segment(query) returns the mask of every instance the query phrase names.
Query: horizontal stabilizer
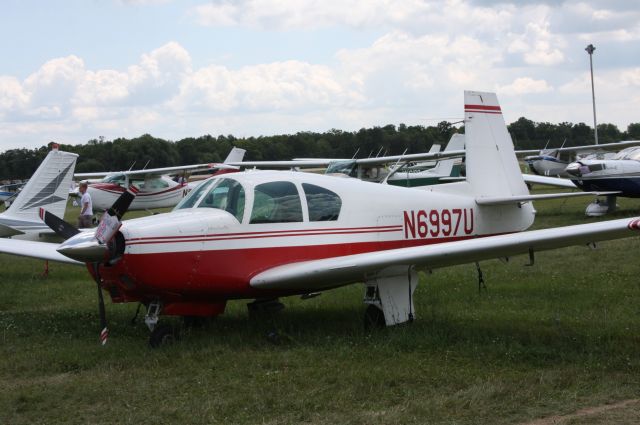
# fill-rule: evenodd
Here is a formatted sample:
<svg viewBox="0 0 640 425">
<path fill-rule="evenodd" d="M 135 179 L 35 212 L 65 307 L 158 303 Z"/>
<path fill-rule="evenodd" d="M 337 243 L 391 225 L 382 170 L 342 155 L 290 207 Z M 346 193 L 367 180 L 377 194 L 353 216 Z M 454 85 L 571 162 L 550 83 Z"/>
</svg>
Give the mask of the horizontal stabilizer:
<svg viewBox="0 0 640 425">
<path fill-rule="evenodd" d="M 476 198 L 476 204 L 484 206 L 495 205 L 500 205 L 533 201 L 584 196 L 602 196 L 619 194 L 619 191 L 612 191 L 608 192 L 578 192 L 556 193 L 547 194 L 527 195 L 522 195 L 506 197 L 492 197 Z"/>
<path fill-rule="evenodd" d="M 21 231 L 9 226 L 2 224 L 0 224 L 0 237 L 3 238 L 19 235 L 23 234 L 25 233 Z"/>
<path fill-rule="evenodd" d="M 528 174 L 523 174 L 523 177 L 526 183 L 531 184 L 537 184 L 558 187 L 569 188 L 573 189 L 577 188 L 574 183 L 570 180 L 556 177 L 543 176 Z"/>
<path fill-rule="evenodd" d="M 4 253 L 21 256 L 76 265 L 83 265 L 85 264 L 69 258 L 59 253 L 56 249 L 61 245 L 56 243 L 50 243 L 12 239 L 6 239 L 0 238 L 0 253 Z"/>
</svg>

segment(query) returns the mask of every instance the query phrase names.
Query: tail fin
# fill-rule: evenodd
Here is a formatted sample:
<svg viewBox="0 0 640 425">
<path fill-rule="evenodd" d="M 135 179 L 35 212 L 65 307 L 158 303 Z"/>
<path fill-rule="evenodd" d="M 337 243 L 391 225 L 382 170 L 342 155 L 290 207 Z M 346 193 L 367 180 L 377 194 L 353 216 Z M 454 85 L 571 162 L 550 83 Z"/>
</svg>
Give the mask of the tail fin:
<svg viewBox="0 0 640 425">
<path fill-rule="evenodd" d="M 39 209 L 43 208 L 59 217 L 64 217 L 68 195 L 78 155 L 73 153 L 59 151 L 54 148 L 46 157 L 11 205 L 4 215 L 27 220 L 40 220 Z"/>
<path fill-rule="evenodd" d="M 441 151 L 441 145 L 439 144 L 432 144 L 428 153 L 437 153 Z"/>
<path fill-rule="evenodd" d="M 515 155 L 513 143 L 509 134 L 495 93 L 465 91 L 465 116 L 466 172 L 467 180 L 477 198 L 488 197 L 525 195 L 529 194 Z"/>
<path fill-rule="evenodd" d="M 234 147 L 232 149 L 224 161 L 225 164 L 228 163 L 242 162 L 245 154 L 246 150 L 240 148 Z"/>
</svg>

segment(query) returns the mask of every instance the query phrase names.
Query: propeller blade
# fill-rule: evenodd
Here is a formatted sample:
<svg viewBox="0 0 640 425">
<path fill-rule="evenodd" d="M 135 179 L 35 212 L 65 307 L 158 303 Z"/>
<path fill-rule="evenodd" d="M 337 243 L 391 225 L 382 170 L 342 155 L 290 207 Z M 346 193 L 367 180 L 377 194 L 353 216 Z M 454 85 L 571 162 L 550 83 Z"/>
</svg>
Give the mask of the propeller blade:
<svg viewBox="0 0 640 425">
<path fill-rule="evenodd" d="M 139 190 L 132 186 L 127 189 L 103 215 L 99 225 L 95 232 L 85 232 L 77 234 L 60 245 L 57 251 L 70 258 L 86 263 L 99 262 L 107 260 L 109 249 L 108 243 L 114 237 L 121 225 L 120 219 L 126 212 Z"/>
<path fill-rule="evenodd" d="M 138 190 L 135 186 L 131 185 L 114 203 L 107 211 L 108 215 L 116 216 L 120 221 L 124 215 L 137 195 Z"/>
<path fill-rule="evenodd" d="M 81 232 L 77 228 L 62 219 L 51 213 L 47 211 L 43 208 L 40 208 L 39 213 L 40 217 L 56 234 L 60 236 L 65 240 L 66 240 Z"/>
<path fill-rule="evenodd" d="M 129 208 L 138 191 L 134 186 L 130 186 L 103 215 L 99 225 L 95 233 L 95 238 L 102 244 L 106 244 L 111 240 L 118 230 L 121 225 L 120 220 Z"/>
<path fill-rule="evenodd" d="M 100 341 L 103 346 L 107 343 L 109 331 L 107 326 L 106 313 L 104 299 L 100 282 L 101 280 L 99 273 L 99 264 L 94 262 L 94 268 L 95 280 L 97 285 L 98 295 L 98 302 L 101 332 L 100 333 Z"/>
</svg>

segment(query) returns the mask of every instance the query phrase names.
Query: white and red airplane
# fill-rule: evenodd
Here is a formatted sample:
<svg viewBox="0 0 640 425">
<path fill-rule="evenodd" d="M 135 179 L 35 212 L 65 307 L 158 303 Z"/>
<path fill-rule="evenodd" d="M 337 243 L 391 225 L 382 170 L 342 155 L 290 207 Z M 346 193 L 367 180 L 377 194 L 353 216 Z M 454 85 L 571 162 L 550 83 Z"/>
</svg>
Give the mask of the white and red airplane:
<svg viewBox="0 0 640 425">
<path fill-rule="evenodd" d="M 223 163 L 202 164 L 115 172 L 77 173 L 73 176 L 77 179 L 90 179 L 100 177 L 104 177 L 101 181 L 90 183 L 87 190 L 91 197 L 94 210 L 107 210 L 130 185 L 134 186 L 140 191 L 130 207 L 131 210 L 140 210 L 171 207 L 175 206 L 193 187 L 184 179 L 173 180 L 169 175 L 180 175 L 188 172 L 209 171 L 218 170 L 218 173 L 232 172 L 239 171 L 238 167 L 226 165 L 230 162 L 241 162 L 246 150 L 233 147 Z"/>
<path fill-rule="evenodd" d="M 640 219 L 626 219 L 524 232 L 534 221 L 533 200 L 561 196 L 557 194 L 530 195 L 524 183 L 497 99 L 494 93 L 465 92 L 466 164 L 467 180 L 422 188 L 406 188 L 314 174 L 284 171 L 252 171 L 211 178 L 192 191 L 172 212 L 120 222 L 120 218 L 135 195 L 128 191 L 111 207 L 96 231 L 81 232 L 46 212 L 44 219 L 66 239 L 61 245 L 0 239 L 0 252 L 86 265 L 100 288 L 108 292 L 113 302 L 140 302 L 147 306 L 146 324 L 152 329 L 150 344 L 156 346 L 174 337 L 172 328 L 158 324 L 159 315 L 212 316 L 222 314 L 229 299 L 255 299 L 257 303 L 285 296 L 309 294 L 357 282 L 365 283 L 366 320 L 372 324 L 393 325 L 414 320 L 413 292 L 418 282 L 416 267 L 430 269 L 528 253 L 532 258 L 535 251 L 637 235 Z"/>
</svg>

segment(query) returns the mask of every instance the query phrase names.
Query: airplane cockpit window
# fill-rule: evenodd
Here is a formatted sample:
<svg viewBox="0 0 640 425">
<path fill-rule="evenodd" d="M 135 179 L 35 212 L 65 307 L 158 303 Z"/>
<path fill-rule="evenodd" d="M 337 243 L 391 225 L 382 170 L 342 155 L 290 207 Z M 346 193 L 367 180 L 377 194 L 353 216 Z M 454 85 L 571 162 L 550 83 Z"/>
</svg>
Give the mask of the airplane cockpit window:
<svg viewBox="0 0 640 425">
<path fill-rule="evenodd" d="M 154 178 L 146 179 L 144 184 L 146 189 L 161 189 L 168 188 L 170 184 L 166 181 L 160 178 L 155 177 L 157 178 Z"/>
<path fill-rule="evenodd" d="M 303 222 L 301 202 L 296 186 L 291 182 L 282 181 L 265 183 L 256 186 L 254 190 L 254 203 L 250 223 L 269 223 L 292 222 Z"/>
<path fill-rule="evenodd" d="M 235 216 L 240 223 L 244 215 L 245 195 L 244 189 L 241 184 L 234 180 L 230 179 L 219 179 L 218 183 L 212 186 L 197 206 L 199 208 L 214 208 L 223 210 L 228 212 Z"/>
<path fill-rule="evenodd" d="M 352 177 L 356 177 L 357 173 L 356 160 L 348 160 L 346 161 L 335 161 L 330 163 L 327 168 L 324 174 L 343 174 Z"/>
<path fill-rule="evenodd" d="M 617 154 L 615 156 L 613 159 L 620 160 L 633 160 L 640 161 L 640 148 L 638 147 L 632 147 L 624 149 Z"/>
<path fill-rule="evenodd" d="M 116 184 L 122 186 L 125 184 L 126 178 L 124 174 L 115 174 L 113 175 L 109 175 L 105 177 L 102 181 L 104 183 L 109 183 Z"/>
<path fill-rule="evenodd" d="M 188 195 L 179 202 L 174 209 L 175 210 L 190 208 L 194 206 L 213 184 L 214 184 L 220 179 L 214 179 L 210 181 L 204 181 L 194 189 L 190 191 Z"/>
<path fill-rule="evenodd" d="M 332 221 L 337 220 L 341 209 L 341 198 L 335 193 L 322 187 L 311 184 L 303 183 L 302 187 L 305 193 L 306 198 L 309 211 L 309 221 Z"/>
</svg>

